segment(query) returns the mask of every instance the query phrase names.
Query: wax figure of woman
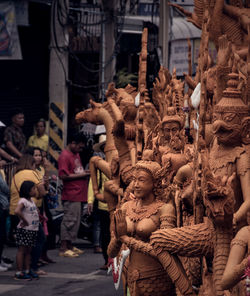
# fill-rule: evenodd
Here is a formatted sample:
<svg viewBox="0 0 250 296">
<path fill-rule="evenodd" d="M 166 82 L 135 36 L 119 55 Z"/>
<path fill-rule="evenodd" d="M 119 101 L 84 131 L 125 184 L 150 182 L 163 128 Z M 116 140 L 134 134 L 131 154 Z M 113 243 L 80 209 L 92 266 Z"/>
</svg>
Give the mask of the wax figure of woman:
<svg viewBox="0 0 250 296">
<path fill-rule="evenodd" d="M 224 271 L 223 276 L 221 282 L 221 286 L 225 289 L 231 289 L 237 285 L 236 290 L 243 289 L 242 296 L 245 292 L 245 285 L 244 281 L 240 282 L 244 277 L 245 272 L 249 277 L 250 257 L 250 228 L 249 224 L 250 220 L 250 212 L 247 212 L 247 218 L 248 226 L 242 227 L 237 233 L 231 243 L 230 253 L 228 259 L 226 267 Z"/>
<path fill-rule="evenodd" d="M 171 201 L 164 200 L 165 196 L 161 184 L 162 177 L 159 173 L 161 168 L 158 163 L 151 161 L 138 161 L 135 167 L 134 180 L 134 194 L 135 198 L 123 204 L 120 210 L 117 210 L 115 214 L 115 234 L 119 244 L 124 243 L 130 249 L 130 253 L 127 264 L 128 271 L 127 274 L 127 283 L 131 296 L 148 295 L 152 296 L 157 295 L 175 295 L 175 288 L 167 274 L 157 259 L 151 245 L 148 243 L 151 233 L 160 228 L 173 228 L 176 224 L 176 220 L 175 209 Z"/>
</svg>

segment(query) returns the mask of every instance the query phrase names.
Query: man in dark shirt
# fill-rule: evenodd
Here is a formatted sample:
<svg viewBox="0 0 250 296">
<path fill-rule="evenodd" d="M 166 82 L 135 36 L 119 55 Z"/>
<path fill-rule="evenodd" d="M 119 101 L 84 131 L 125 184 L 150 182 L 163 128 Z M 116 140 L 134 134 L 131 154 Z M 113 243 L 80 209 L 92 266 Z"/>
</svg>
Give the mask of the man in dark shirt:
<svg viewBox="0 0 250 296">
<path fill-rule="evenodd" d="M 18 108 L 12 111 L 11 116 L 12 124 L 4 130 L 4 142 L 7 149 L 10 154 L 15 157 L 20 158 L 25 149 L 26 143 L 26 138 L 22 130 L 22 128 L 24 124 L 24 114 L 22 110 Z"/>
</svg>

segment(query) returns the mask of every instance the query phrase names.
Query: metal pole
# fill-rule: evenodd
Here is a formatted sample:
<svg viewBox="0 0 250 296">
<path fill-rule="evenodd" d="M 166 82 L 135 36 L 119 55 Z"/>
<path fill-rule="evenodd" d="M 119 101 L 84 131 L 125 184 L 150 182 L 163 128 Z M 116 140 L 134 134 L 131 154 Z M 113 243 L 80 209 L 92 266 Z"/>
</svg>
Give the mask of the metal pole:
<svg viewBox="0 0 250 296">
<path fill-rule="evenodd" d="M 101 33 L 101 39 L 102 37 L 101 44 L 102 44 L 101 49 L 101 98 L 102 102 L 104 102 L 105 96 L 105 59 L 106 53 L 105 36 L 105 29 L 104 18 L 106 18 L 102 15 Z"/>
<path fill-rule="evenodd" d="M 169 64 L 169 30 L 170 26 L 169 21 L 169 8 L 168 1 L 166 0 L 160 0 L 160 19 L 159 38 L 159 46 L 161 50 L 161 63 L 164 67 L 168 68 Z"/>
<path fill-rule="evenodd" d="M 116 66 L 116 58 L 114 54 L 115 42 L 115 35 L 114 37 L 115 29 L 115 24 L 117 11 L 117 7 L 118 1 L 112 0 L 103 0 L 102 3 L 103 6 L 103 10 L 105 14 L 104 33 L 103 31 L 104 39 L 104 44 L 103 48 L 105 56 L 104 57 L 105 62 L 104 65 L 104 91 L 105 91 L 109 83 L 113 81 L 113 78 L 115 74 Z"/>
</svg>

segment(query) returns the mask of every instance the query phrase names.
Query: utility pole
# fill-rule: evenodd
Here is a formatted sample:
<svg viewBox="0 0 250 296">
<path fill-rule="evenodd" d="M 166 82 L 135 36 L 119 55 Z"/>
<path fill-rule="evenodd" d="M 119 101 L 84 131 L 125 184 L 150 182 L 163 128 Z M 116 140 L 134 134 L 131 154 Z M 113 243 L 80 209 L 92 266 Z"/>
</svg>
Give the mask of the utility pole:
<svg viewBox="0 0 250 296">
<path fill-rule="evenodd" d="M 159 37 L 159 46 L 161 49 L 161 55 L 162 53 L 161 59 L 162 59 L 161 63 L 164 67 L 168 68 L 169 64 L 169 30 L 170 26 L 169 19 L 169 8 L 168 1 L 166 0 L 160 0 L 160 18 Z"/>
<path fill-rule="evenodd" d="M 66 143 L 67 139 L 68 108 L 68 90 L 67 86 L 68 74 L 68 54 L 67 50 L 69 37 L 68 39 L 67 23 L 69 7 L 69 0 L 53 0 L 51 8 L 51 31 L 50 54 L 49 79 L 49 159 L 56 170 L 57 168 L 57 160 Z"/>
<path fill-rule="evenodd" d="M 116 57 L 114 56 L 115 40 L 115 23 L 117 11 L 117 0 L 103 0 L 102 5 L 104 13 L 104 18 L 105 22 L 102 25 L 102 34 L 101 57 L 101 73 L 100 77 L 101 87 L 101 92 L 102 100 L 104 100 L 106 90 L 109 83 L 112 82 L 116 71 Z"/>
</svg>

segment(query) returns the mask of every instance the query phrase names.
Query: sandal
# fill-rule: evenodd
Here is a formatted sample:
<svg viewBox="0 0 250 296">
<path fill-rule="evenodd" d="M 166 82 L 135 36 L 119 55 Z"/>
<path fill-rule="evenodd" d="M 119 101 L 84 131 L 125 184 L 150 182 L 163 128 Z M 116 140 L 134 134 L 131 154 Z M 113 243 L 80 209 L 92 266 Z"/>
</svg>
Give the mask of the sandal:
<svg viewBox="0 0 250 296">
<path fill-rule="evenodd" d="M 52 263 L 56 263 L 57 262 L 53 260 L 47 256 L 48 257 L 43 257 L 40 259 L 44 262 L 46 262 L 46 264 Z"/>
<path fill-rule="evenodd" d="M 43 270 L 38 270 L 37 269 L 36 274 L 40 276 L 41 275 L 47 275 L 47 272 Z"/>
<path fill-rule="evenodd" d="M 75 253 L 71 250 L 67 250 L 63 252 L 61 252 L 60 251 L 59 256 L 64 257 L 68 257 L 72 258 L 79 257 L 79 255 Z"/>
<path fill-rule="evenodd" d="M 72 251 L 77 254 L 79 254 L 79 255 L 84 253 L 84 251 L 79 249 L 75 247 L 73 247 Z"/>
<path fill-rule="evenodd" d="M 45 260 L 41 258 L 39 260 L 40 265 L 41 263 L 42 265 L 40 266 L 48 265 L 48 262 Z"/>
</svg>

